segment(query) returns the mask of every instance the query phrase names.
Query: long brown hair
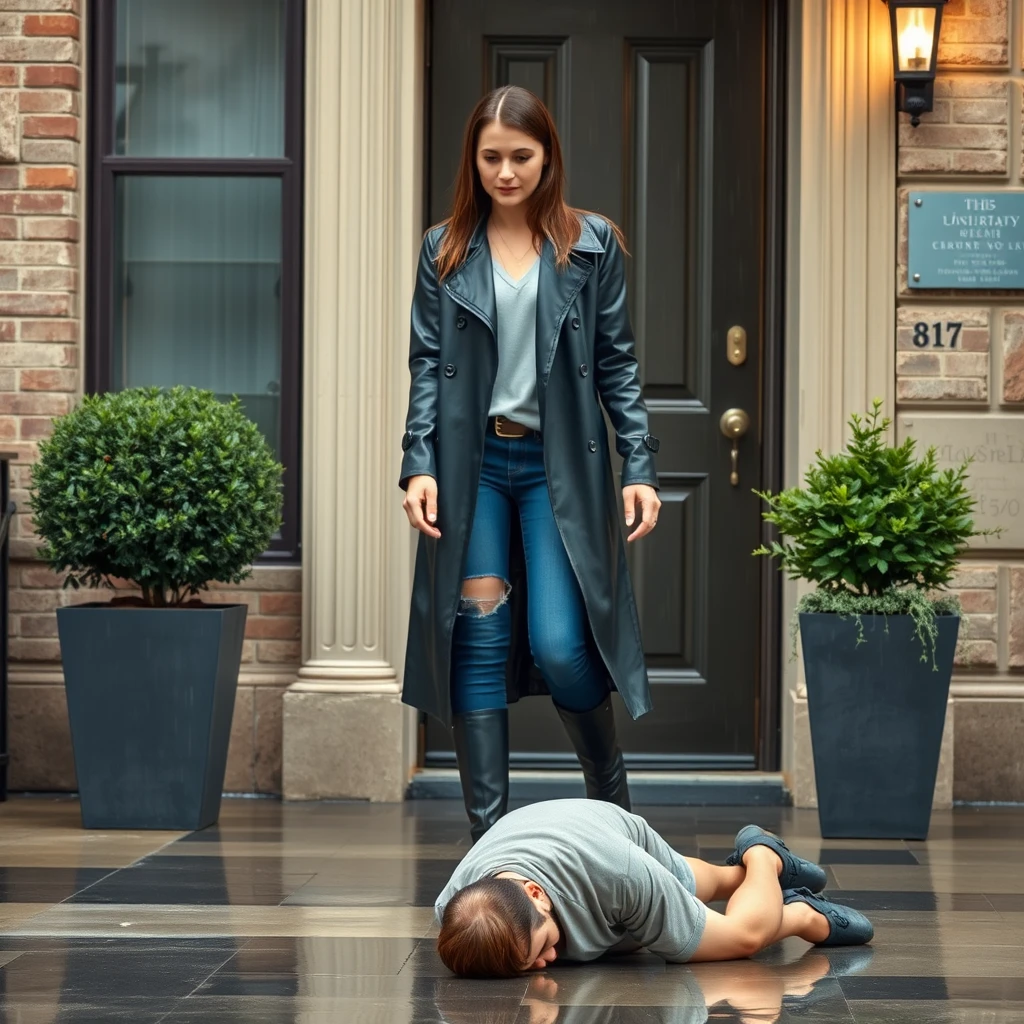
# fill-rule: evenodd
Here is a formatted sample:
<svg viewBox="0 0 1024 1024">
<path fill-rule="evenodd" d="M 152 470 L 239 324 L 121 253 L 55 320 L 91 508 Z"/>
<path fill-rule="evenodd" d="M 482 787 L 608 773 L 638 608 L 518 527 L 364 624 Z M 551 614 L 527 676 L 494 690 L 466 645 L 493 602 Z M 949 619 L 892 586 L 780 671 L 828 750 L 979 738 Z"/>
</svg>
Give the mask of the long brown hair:
<svg viewBox="0 0 1024 1024">
<path fill-rule="evenodd" d="M 528 199 L 527 220 L 535 238 L 549 238 L 555 250 L 556 267 L 563 268 L 568 265 L 571 250 L 581 236 L 580 216 L 587 212 L 567 206 L 563 197 L 565 175 L 560 142 L 554 122 L 544 103 L 532 91 L 516 86 L 504 86 L 487 94 L 477 103 L 466 124 L 451 214 L 444 224 L 446 228 L 436 259 L 437 276 L 442 280 L 459 268 L 466 259 L 473 235 L 481 219 L 491 212 L 491 199 L 482 186 L 476 164 L 477 147 L 482 129 L 495 122 L 524 133 L 541 145 L 547 158 L 537 188 Z M 619 228 L 609 221 L 618 242 L 625 249 L 624 238 Z"/>
<path fill-rule="evenodd" d="M 523 974 L 527 967 L 534 930 L 545 923 L 545 919 L 530 899 L 520 882 L 507 878 L 488 877 L 461 889 L 446 906 L 437 943 L 438 953 L 443 963 L 456 974 L 463 977 L 513 977 Z"/>
</svg>

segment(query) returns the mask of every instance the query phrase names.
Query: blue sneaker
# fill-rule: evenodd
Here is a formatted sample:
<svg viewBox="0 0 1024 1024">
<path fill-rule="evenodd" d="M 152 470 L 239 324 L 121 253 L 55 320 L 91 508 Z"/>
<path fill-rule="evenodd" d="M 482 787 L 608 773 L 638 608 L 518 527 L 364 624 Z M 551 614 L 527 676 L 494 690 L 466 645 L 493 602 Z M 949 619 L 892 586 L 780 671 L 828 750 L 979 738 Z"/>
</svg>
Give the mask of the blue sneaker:
<svg viewBox="0 0 1024 1024">
<path fill-rule="evenodd" d="M 819 946 L 849 946 L 864 945 L 872 940 L 874 933 L 873 925 L 864 915 L 853 909 L 836 904 L 819 895 L 815 895 L 805 888 L 796 888 L 783 891 L 783 900 L 785 905 L 797 902 L 806 903 L 825 917 L 830 924 L 830 933 L 827 939 L 817 944 Z"/>
<path fill-rule="evenodd" d="M 813 893 L 821 892 L 827 885 L 827 874 L 823 868 L 792 853 L 779 837 L 755 825 L 748 825 L 741 829 L 736 836 L 736 849 L 726 860 L 726 864 L 730 866 L 742 864 L 742 857 L 753 845 L 766 845 L 779 856 L 783 864 L 783 869 L 779 879 L 781 888 L 788 889 L 807 888 Z"/>
</svg>

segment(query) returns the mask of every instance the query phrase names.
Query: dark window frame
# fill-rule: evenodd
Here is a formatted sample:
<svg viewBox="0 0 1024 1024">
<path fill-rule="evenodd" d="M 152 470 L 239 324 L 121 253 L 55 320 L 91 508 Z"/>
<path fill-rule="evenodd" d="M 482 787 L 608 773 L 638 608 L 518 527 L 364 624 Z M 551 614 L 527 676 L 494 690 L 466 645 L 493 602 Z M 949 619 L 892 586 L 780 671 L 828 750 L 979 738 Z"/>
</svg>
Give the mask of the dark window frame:
<svg viewBox="0 0 1024 1024">
<path fill-rule="evenodd" d="M 88 97 L 89 110 L 87 147 L 89 231 L 85 321 L 86 352 L 85 389 L 88 394 L 108 391 L 112 383 L 114 220 L 116 179 L 120 176 L 275 177 L 281 180 L 282 200 L 280 459 L 285 466 L 283 527 L 257 562 L 264 565 L 297 563 L 300 559 L 301 432 L 303 240 L 304 0 L 285 0 L 285 89 L 284 156 L 280 158 L 177 158 L 120 156 L 115 154 L 114 102 L 116 71 L 116 0 L 89 0 Z"/>
</svg>

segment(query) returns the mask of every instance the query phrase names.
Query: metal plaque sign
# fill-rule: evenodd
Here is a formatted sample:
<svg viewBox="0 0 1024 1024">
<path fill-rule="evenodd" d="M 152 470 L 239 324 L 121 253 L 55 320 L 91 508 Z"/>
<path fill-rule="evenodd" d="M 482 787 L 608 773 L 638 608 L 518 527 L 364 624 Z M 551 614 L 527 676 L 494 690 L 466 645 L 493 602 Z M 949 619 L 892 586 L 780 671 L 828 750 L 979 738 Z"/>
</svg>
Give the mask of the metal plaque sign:
<svg viewBox="0 0 1024 1024">
<path fill-rule="evenodd" d="M 910 289 L 1024 289 L 1024 193 L 922 191 L 909 194 L 909 243 L 908 282 Z"/>
<path fill-rule="evenodd" d="M 1018 415 L 996 415 L 983 417 L 969 417 L 924 413 L 902 413 L 897 418 L 897 436 L 900 443 L 909 435 L 918 439 L 916 455 L 920 458 L 929 446 L 935 445 L 939 470 L 955 468 L 970 456 L 974 460 L 968 470 L 968 484 L 977 501 L 974 513 L 975 524 L 980 528 L 1001 527 L 1004 532 L 996 537 L 972 539 L 970 547 L 1016 548 L 1024 546 L 1024 419 Z"/>
</svg>

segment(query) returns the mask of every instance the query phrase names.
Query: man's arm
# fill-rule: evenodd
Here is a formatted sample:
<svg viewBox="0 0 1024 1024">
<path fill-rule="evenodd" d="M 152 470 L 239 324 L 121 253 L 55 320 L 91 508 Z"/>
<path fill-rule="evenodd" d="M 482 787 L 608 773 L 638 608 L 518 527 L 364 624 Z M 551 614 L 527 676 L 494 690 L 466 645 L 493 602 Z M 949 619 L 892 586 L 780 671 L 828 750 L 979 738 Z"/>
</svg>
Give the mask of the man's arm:
<svg viewBox="0 0 1024 1024">
<path fill-rule="evenodd" d="M 626 875 L 618 881 L 620 922 L 630 936 L 646 948 L 669 962 L 686 962 L 692 957 L 702 937 L 707 910 L 673 873 L 639 847 L 631 849 Z"/>
</svg>

